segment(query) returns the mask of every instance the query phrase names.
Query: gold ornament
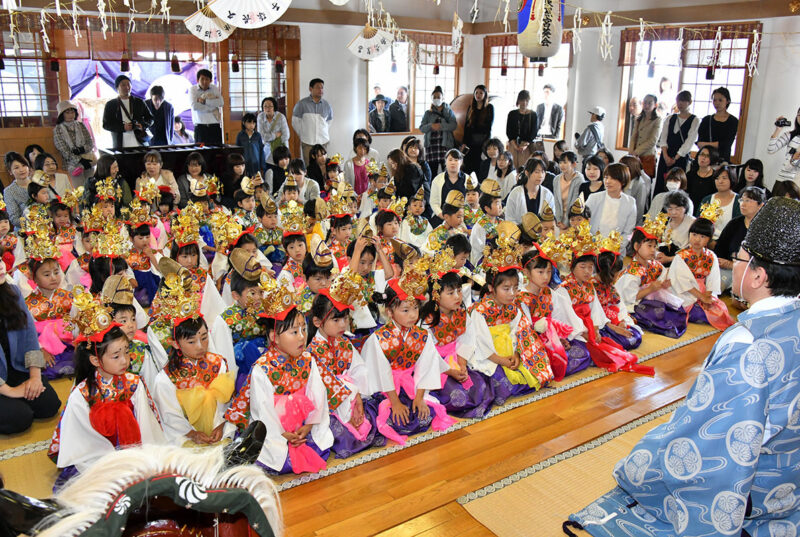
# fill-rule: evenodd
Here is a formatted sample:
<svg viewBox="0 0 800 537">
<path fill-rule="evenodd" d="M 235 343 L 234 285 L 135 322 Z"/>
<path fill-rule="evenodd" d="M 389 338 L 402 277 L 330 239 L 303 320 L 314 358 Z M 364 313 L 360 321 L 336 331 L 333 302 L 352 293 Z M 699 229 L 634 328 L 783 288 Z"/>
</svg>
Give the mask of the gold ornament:
<svg viewBox="0 0 800 537">
<path fill-rule="evenodd" d="M 49 176 L 45 174 L 42 170 L 36 170 L 33 175 L 31 181 L 32 182 L 43 187 L 47 187 L 51 186 L 51 180 Z"/>
<path fill-rule="evenodd" d="M 43 261 L 47 259 L 56 259 L 61 257 L 61 253 L 54 240 L 51 239 L 50 232 L 51 227 L 39 226 L 34 231 L 34 232 L 26 237 L 24 247 L 26 255 L 29 259 L 33 259 L 39 261 Z"/>
<path fill-rule="evenodd" d="M 364 237 L 371 238 L 374 234 L 369 222 L 366 218 L 362 218 L 357 221 L 356 226 L 356 237 Z"/>
<path fill-rule="evenodd" d="M 284 183 L 284 188 L 287 187 L 291 187 L 298 188 L 298 185 L 296 180 L 294 176 L 292 175 L 287 171 L 287 175 L 286 179 Z"/>
<path fill-rule="evenodd" d="M 328 211 L 331 216 L 338 217 L 342 217 L 350 214 L 350 202 L 337 188 L 337 194 L 331 196 L 328 202 Z"/>
<path fill-rule="evenodd" d="M 0 193 L 0 210 L 5 211 L 6 209 L 6 204 L 2 195 L 2 193 Z"/>
<path fill-rule="evenodd" d="M 396 283 L 404 293 L 410 297 L 423 297 L 427 291 L 428 287 L 428 274 L 429 260 L 423 257 L 413 261 L 412 263 L 406 265 L 402 274 Z"/>
<path fill-rule="evenodd" d="M 411 245 L 405 242 L 393 238 L 389 240 L 392 245 L 394 254 L 400 257 L 403 262 L 412 261 L 419 257 L 419 251 Z"/>
<path fill-rule="evenodd" d="M 525 213 L 522 218 L 522 228 L 525 233 L 531 238 L 535 238 L 541 233 L 542 229 L 542 225 L 540 220 L 538 216 L 534 213 Z"/>
<path fill-rule="evenodd" d="M 97 205 L 95 205 L 90 209 L 83 211 L 81 220 L 83 225 L 84 234 L 91 232 L 98 232 L 102 230 L 106 222 L 106 218 L 103 214 L 101 208 Z"/>
<path fill-rule="evenodd" d="M 116 221 L 108 221 L 99 232 L 92 236 L 92 249 L 94 257 L 116 257 L 127 258 L 130 252 L 132 246 L 130 240 L 122 236 Z"/>
<path fill-rule="evenodd" d="M 496 180 L 492 179 L 485 179 L 481 185 L 480 188 L 481 193 L 489 195 L 498 198 L 502 197 L 502 189 L 500 185 Z"/>
<path fill-rule="evenodd" d="M 163 279 L 158 294 L 160 307 L 158 313 L 160 318 L 171 321 L 176 326 L 183 320 L 200 317 L 200 299 L 201 295 L 199 286 L 192 277 L 189 270 L 182 267 L 176 272 L 169 270 L 166 274 L 162 273 Z"/>
<path fill-rule="evenodd" d="M 392 212 L 396 214 L 398 218 L 402 219 L 404 214 L 405 208 L 407 204 L 407 197 L 398 198 L 393 198 L 388 207 L 387 210 Z"/>
<path fill-rule="evenodd" d="M 137 197 L 131 201 L 128 213 L 127 223 L 134 228 L 144 225 L 155 225 L 157 221 L 155 216 L 151 215 L 151 204 L 147 200 L 143 201 Z"/>
<path fill-rule="evenodd" d="M 570 208 L 570 216 L 578 216 L 583 214 L 585 209 L 585 204 L 584 195 L 582 191 L 573 203 Z"/>
<path fill-rule="evenodd" d="M 71 190 L 64 195 L 61 200 L 61 203 L 72 209 L 73 213 L 77 215 L 79 206 L 83 198 L 85 190 L 85 186 L 78 186 L 80 187 Z"/>
<path fill-rule="evenodd" d="M 298 302 L 296 294 L 287 281 L 283 279 L 279 281 L 273 278 L 264 270 L 261 276 L 259 285 L 264 293 L 263 300 L 263 312 L 259 316 L 281 320 L 286 316 L 292 308 L 296 307 Z"/>
<path fill-rule="evenodd" d="M 542 199 L 541 203 L 539 219 L 543 222 L 548 222 L 555 221 L 555 216 L 553 210 L 549 205 L 546 200 Z"/>
<path fill-rule="evenodd" d="M 466 192 L 475 191 L 479 190 L 473 178 L 472 174 L 468 175 L 466 179 L 465 188 Z"/>
<path fill-rule="evenodd" d="M 388 169 L 385 163 L 383 163 L 380 168 L 379 177 L 384 177 L 388 178 L 389 174 Z"/>
<path fill-rule="evenodd" d="M 72 328 L 77 328 L 79 332 L 79 336 L 76 341 L 80 342 L 88 340 L 96 343 L 101 341 L 106 332 L 112 328 L 113 324 L 113 317 L 111 309 L 102 304 L 98 301 L 81 285 L 77 285 L 72 289 L 73 299 L 72 304 L 76 312 L 76 316 L 69 320 L 68 325 Z"/>
<path fill-rule="evenodd" d="M 102 289 L 102 299 L 105 304 L 109 306 L 116 304 L 119 305 L 132 305 L 134 298 L 134 291 L 126 274 L 115 274 L 106 279 Z"/>
<path fill-rule="evenodd" d="M 623 240 L 621 234 L 616 230 L 612 230 L 607 237 L 601 237 L 598 243 L 599 250 L 612 252 L 617 254 L 621 253 L 621 248 Z"/>
<path fill-rule="evenodd" d="M 234 248 L 230 255 L 229 259 L 234 271 L 247 281 L 260 281 L 261 274 L 263 269 L 256 256 L 248 252 L 242 248 Z"/>
<path fill-rule="evenodd" d="M 313 263 L 318 267 L 324 268 L 333 267 L 334 262 L 332 254 L 326 243 L 321 238 L 318 234 L 313 234 L 311 238 L 309 252 L 311 256 Z"/>
<path fill-rule="evenodd" d="M 327 292 L 329 298 L 344 305 L 349 307 L 360 306 L 364 303 L 364 299 L 362 290 L 365 285 L 363 278 L 356 272 L 348 269 L 336 276 Z"/>
<path fill-rule="evenodd" d="M 664 213 L 660 213 L 653 219 L 647 214 L 642 225 L 636 228 L 643 232 L 648 239 L 661 241 L 668 223 L 668 216 Z"/>
<path fill-rule="evenodd" d="M 336 153 L 327 159 L 326 164 L 326 166 L 334 166 L 332 165 L 340 166 L 343 158 L 341 154 Z"/>
<path fill-rule="evenodd" d="M 415 201 L 425 201 L 425 192 L 424 187 L 421 186 L 416 193 L 413 199 Z"/>
<path fill-rule="evenodd" d="M 262 192 L 259 198 L 259 202 L 267 215 L 278 215 L 278 207 L 274 200 L 266 192 Z"/>
<path fill-rule="evenodd" d="M 718 199 L 713 199 L 710 203 L 706 203 L 701 206 L 700 217 L 708 220 L 712 222 L 712 224 L 716 222 L 718 218 L 723 214 L 723 210 Z"/>
<path fill-rule="evenodd" d="M 385 194 L 393 198 L 396 194 L 396 186 L 393 180 L 386 185 L 383 189 L 384 194 Z"/>
<path fill-rule="evenodd" d="M 367 174 L 371 176 L 377 176 L 380 174 L 381 170 L 377 162 L 375 161 L 370 161 L 367 165 L 366 170 Z"/>
<path fill-rule="evenodd" d="M 445 200 L 445 204 L 451 205 L 462 209 L 465 203 L 465 199 L 464 194 L 457 190 L 451 190 L 447 195 Z"/>
<path fill-rule="evenodd" d="M 242 225 L 229 213 L 221 211 L 217 211 L 212 214 L 210 218 L 209 223 L 214 239 L 217 250 L 223 253 L 239 238 L 243 230 Z"/>
<path fill-rule="evenodd" d="M 241 181 L 240 188 L 246 195 L 251 196 L 255 195 L 255 189 L 254 178 L 244 176 Z"/>
<path fill-rule="evenodd" d="M 295 201 L 291 199 L 285 206 L 281 208 L 281 223 L 284 230 L 284 235 L 301 234 L 305 234 L 305 219 L 303 211 L 303 206 L 299 204 Z"/>
<path fill-rule="evenodd" d="M 520 230 L 518 226 L 512 222 L 508 221 L 502 221 L 496 226 L 497 234 L 494 247 L 487 245 L 484 249 L 484 264 L 488 270 L 500 272 L 515 268 L 519 268 L 519 260 L 522 252 L 519 243 Z"/>
<path fill-rule="evenodd" d="M 111 200 L 115 201 L 121 198 L 122 194 L 121 188 L 116 183 L 115 179 L 110 176 L 96 184 L 96 198 L 102 200 Z"/>
<path fill-rule="evenodd" d="M 155 179 L 151 178 L 147 178 L 149 179 L 143 183 L 140 189 L 136 193 L 138 199 L 148 204 L 152 204 L 159 196 L 160 192 Z"/>
<path fill-rule="evenodd" d="M 200 237 L 199 231 L 200 227 L 199 219 L 202 211 L 198 203 L 193 202 L 189 202 L 185 208 L 178 214 L 172 227 L 172 233 L 175 241 L 179 247 L 198 242 Z"/>
</svg>

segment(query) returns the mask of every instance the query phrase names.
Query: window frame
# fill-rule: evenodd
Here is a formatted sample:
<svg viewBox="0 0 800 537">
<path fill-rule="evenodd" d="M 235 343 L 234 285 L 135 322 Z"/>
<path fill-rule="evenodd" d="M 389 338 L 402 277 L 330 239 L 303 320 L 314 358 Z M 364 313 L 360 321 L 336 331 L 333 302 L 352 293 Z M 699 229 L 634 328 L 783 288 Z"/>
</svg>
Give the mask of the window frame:
<svg viewBox="0 0 800 537">
<path fill-rule="evenodd" d="M 19 112 L 8 113 L 4 103 L 0 108 L 2 112 L 0 116 L 0 128 L 18 128 L 55 127 L 57 119 L 57 105 L 60 100 L 58 77 L 60 73 L 50 70 L 50 59 L 44 56 L 40 32 L 21 32 L 17 31 L 20 48 L 20 56 L 12 55 L 3 55 L 6 66 L 0 75 L 10 80 L 0 83 L 1 88 L 4 84 L 15 85 L 19 93 L 15 95 L 22 104 Z M 38 106 L 45 106 L 37 111 L 29 111 L 27 95 L 24 91 L 25 83 L 35 79 L 37 87 Z M 36 77 L 26 76 L 24 70 L 36 68 Z M 2 30 L 0 34 L 0 46 L 7 46 L 3 34 L 8 30 Z M 16 75 L 8 76 L 13 71 Z"/>
<path fill-rule="evenodd" d="M 644 41 L 676 41 L 680 30 L 683 29 L 683 37 L 681 45 L 680 70 L 675 90 L 682 91 L 685 70 L 703 67 L 695 64 L 687 65 L 688 42 L 692 41 L 713 40 L 718 28 L 723 28 L 722 40 L 747 38 L 746 54 L 743 67 L 722 65 L 718 69 L 742 69 L 744 73 L 736 139 L 732 153 L 731 164 L 741 164 L 752 85 L 752 79 L 746 67 L 752 52 L 753 29 L 761 33 L 764 27 L 760 21 L 743 21 L 734 23 L 687 26 L 670 25 L 651 29 Z M 624 137 L 625 123 L 632 73 L 632 69 L 635 65 L 635 48 L 639 40 L 637 27 L 623 29 L 621 40 L 619 64 L 622 68 L 621 77 L 621 87 L 615 145 L 616 150 L 629 150 L 623 145 Z M 740 35 L 730 36 L 731 31 L 736 31 Z"/>
</svg>

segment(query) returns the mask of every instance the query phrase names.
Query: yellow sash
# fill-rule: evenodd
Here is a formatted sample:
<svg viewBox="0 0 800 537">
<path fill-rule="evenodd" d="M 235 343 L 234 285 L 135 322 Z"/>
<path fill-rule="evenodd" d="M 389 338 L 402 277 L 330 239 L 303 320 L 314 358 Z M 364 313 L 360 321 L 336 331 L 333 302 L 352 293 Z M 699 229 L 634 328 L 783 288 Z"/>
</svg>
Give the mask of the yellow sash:
<svg viewBox="0 0 800 537">
<path fill-rule="evenodd" d="M 514 355 L 514 350 L 510 324 L 505 324 L 488 327 L 491 333 L 496 354 L 506 357 Z M 541 386 L 536 377 L 522 364 L 515 370 L 502 365 L 506 376 L 512 384 L 525 384 L 538 390 Z"/>
<path fill-rule="evenodd" d="M 214 428 L 214 421 L 218 403 L 224 403 L 230 400 L 234 389 L 234 376 L 229 372 L 218 376 L 206 387 L 199 385 L 189 389 L 177 389 L 177 398 L 188 420 L 195 430 L 210 435 Z"/>
</svg>

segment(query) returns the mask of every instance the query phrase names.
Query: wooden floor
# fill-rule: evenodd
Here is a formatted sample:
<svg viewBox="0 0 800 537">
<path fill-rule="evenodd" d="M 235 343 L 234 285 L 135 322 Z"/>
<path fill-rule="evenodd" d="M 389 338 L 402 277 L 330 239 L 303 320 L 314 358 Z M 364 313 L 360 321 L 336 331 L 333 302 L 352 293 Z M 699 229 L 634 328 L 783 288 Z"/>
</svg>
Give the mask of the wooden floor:
<svg viewBox="0 0 800 537">
<path fill-rule="evenodd" d="M 281 493 L 288 537 L 339 536 L 353 537 L 379 534 L 383 537 L 483 536 L 493 534 L 469 516 L 455 500 L 460 496 L 499 480 L 549 457 L 585 443 L 614 429 L 684 397 L 688 391 L 717 336 L 713 336 L 649 361 L 656 371 L 654 378 L 624 373 L 613 374 L 369 463 Z"/>
</svg>

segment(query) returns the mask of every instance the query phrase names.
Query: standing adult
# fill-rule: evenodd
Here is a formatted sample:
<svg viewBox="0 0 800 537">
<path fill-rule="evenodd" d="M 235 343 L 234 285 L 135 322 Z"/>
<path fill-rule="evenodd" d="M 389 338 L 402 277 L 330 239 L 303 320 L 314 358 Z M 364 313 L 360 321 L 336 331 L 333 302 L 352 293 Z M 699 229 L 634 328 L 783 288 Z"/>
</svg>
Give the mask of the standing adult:
<svg viewBox="0 0 800 537">
<path fill-rule="evenodd" d="M 629 145 L 630 154 L 637 156 L 641 162 L 642 168 L 648 176 L 654 177 L 656 168 L 656 161 L 657 145 L 662 125 L 661 119 L 657 112 L 657 96 L 648 93 L 643 99 L 641 112 L 635 119 Z"/>
<path fill-rule="evenodd" d="M 457 119 L 447 103 L 443 102 L 443 92 L 441 86 L 436 86 L 432 93 L 432 105 L 424 114 L 419 127 L 420 131 L 424 133 L 424 144 L 426 159 L 430 166 L 432 176 L 437 175 L 440 169 L 444 170 L 446 153 L 455 146 L 453 131 L 458 127 Z"/>
<path fill-rule="evenodd" d="M 24 432 L 32 426 L 33 420 L 51 418 L 57 414 L 61 403 L 55 391 L 41 375 L 46 363 L 38 341 L 35 321 L 27 308 L 19 290 L 11 283 L 7 276 L 5 263 L 0 263 L 0 335 L 0 414 L 3 418 L 0 422 L 0 434 L 12 434 Z"/>
<path fill-rule="evenodd" d="M 310 150 L 314 145 L 319 144 L 325 147 L 327 154 L 327 147 L 330 139 L 329 130 L 333 117 L 333 111 L 331 105 L 323 98 L 324 92 L 324 81 L 319 78 L 314 78 L 309 83 L 309 95 L 297 102 L 292 113 L 292 126 L 300 139 L 302 148 L 301 153 L 306 163 L 310 160 Z"/>
<path fill-rule="evenodd" d="M 538 127 L 539 123 L 537 113 L 529 109 L 530 99 L 530 94 L 526 89 L 519 92 L 516 103 L 518 108 L 509 112 L 507 119 L 506 132 L 508 140 L 507 149 L 511 154 L 514 162 L 522 165 L 527 162 L 531 155 L 532 147 L 531 145 L 538 134 Z"/>
<path fill-rule="evenodd" d="M 277 109 L 278 105 L 277 100 L 273 97 L 265 97 L 261 103 L 261 110 L 257 117 L 257 129 L 261 136 L 263 143 L 269 148 L 268 163 L 278 164 L 273 159 L 272 152 L 279 146 L 288 146 L 291 135 L 286 117 Z"/>
<path fill-rule="evenodd" d="M 730 163 L 731 149 L 737 134 L 738 126 L 738 118 L 728 113 L 727 109 L 732 101 L 729 91 L 726 87 L 719 87 L 712 92 L 712 102 L 716 113 L 703 117 L 698 130 L 698 136 L 696 144 L 699 149 L 710 146 L 716 148 L 719 154 L 719 158 L 724 162 Z"/>
<path fill-rule="evenodd" d="M 404 86 L 400 86 L 397 91 L 397 99 L 388 106 L 390 117 L 390 132 L 407 132 L 409 129 L 409 114 L 408 89 Z"/>
<path fill-rule="evenodd" d="M 477 85 L 474 90 L 472 101 L 467 111 L 463 137 L 462 151 L 466 152 L 464 159 L 465 173 L 479 172 L 484 143 L 490 138 L 494 115 L 494 107 L 489 103 L 488 94 L 485 85 Z"/>
<path fill-rule="evenodd" d="M 54 145 L 61 155 L 64 163 L 64 168 L 75 180 L 77 186 L 83 185 L 86 179 L 91 176 L 93 162 L 83 157 L 86 153 L 94 153 L 94 143 L 88 130 L 80 119 L 77 106 L 70 101 L 60 101 L 57 106 L 58 119 L 53 132 L 54 138 Z"/>
<path fill-rule="evenodd" d="M 655 194 L 666 191 L 665 175 L 668 170 L 674 167 L 679 167 L 685 170 L 687 165 L 687 158 L 696 140 L 700 121 L 689 109 L 692 102 L 692 97 L 689 91 L 684 90 L 678 93 L 676 100 L 678 112 L 670 115 L 664 119 L 659 141 L 660 155 L 655 180 Z"/>
<path fill-rule="evenodd" d="M 590 124 L 586 127 L 582 133 L 575 133 L 576 142 L 575 147 L 577 153 L 584 161 L 605 147 L 603 142 L 604 134 L 604 127 L 602 123 L 606 113 L 605 109 L 599 106 L 596 106 L 588 111 L 590 115 Z"/>
<path fill-rule="evenodd" d="M 800 375 L 800 362 L 796 359 L 797 327 L 800 321 L 800 243 L 785 238 L 800 236 L 800 202 L 772 197 L 753 219 L 733 262 L 732 293 L 750 304 L 749 309 L 739 314 L 739 322 L 726 330 L 715 343 L 684 403 L 678 407 L 667 422 L 654 428 L 613 468 L 617 486 L 569 519 L 591 529 L 592 535 L 617 535 L 622 527 L 626 535 L 792 535 L 796 533 L 797 499 L 792 491 L 800 480 L 800 452 L 797 448 L 800 383 L 791 381 Z"/>
<path fill-rule="evenodd" d="M 219 145 L 223 143 L 222 129 L 221 125 L 222 121 L 221 108 L 224 102 L 220 89 L 212 83 L 213 77 L 211 71 L 207 69 L 200 69 L 197 73 L 197 84 L 192 86 L 190 90 L 190 96 L 195 142 L 214 145 Z"/>
<path fill-rule="evenodd" d="M 156 85 L 151 88 L 150 93 L 150 98 L 146 103 L 153 120 L 150 130 L 152 137 L 150 141 L 150 146 L 158 146 L 171 145 L 174 134 L 174 109 L 170 102 L 165 101 L 164 87 Z"/>
<path fill-rule="evenodd" d="M 375 108 L 369 112 L 369 119 L 368 123 L 370 132 L 375 133 L 385 133 L 391 131 L 391 119 L 389 110 L 387 109 L 388 105 L 388 101 L 385 96 L 379 94 L 370 102 Z"/>
<path fill-rule="evenodd" d="M 628 114 L 626 124 L 625 138 L 626 146 L 630 149 L 632 147 L 631 143 L 636 118 L 640 115 L 643 110 L 643 105 L 642 100 L 635 96 L 634 96 L 629 99 L 627 107 Z"/>
<path fill-rule="evenodd" d="M 782 116 L 776 119 L 776 128 L 771 137 L 767 150 L 768 154 L 774 154 L 785 146 L 787 150 L 784 161 L 781 168 L 778 173 L 777 181 L 788 181 L 800 185 L 797 175 L 800 170 L 800 109 L 798 109 L 794 123 L 794 128 L 790 131 L 782 133 L 784 126 L 780 123 L 787 122 L 786 118 Z"/>
<path fill-rule="evenodd" d="M 111 133 L 113 148 L 136 147 L 147 144 L 148 140 L 146 129 L 152 125 L 153 119 L 147 106 L 143 100 L 131 94 L 131 80 L 125 75 L 118 75 L 115 80 L 115 87 L 118 93 L 118 97 L 107 102 L 104 109 L 103 118 L 103 128 Z"/>
<path fill-rule="evenodd" d="M 430 192 L 430 205 L 434 218 L 431 222 L 431 226 L 438 225 L 442 220 L 442 206 L 448 195 L 451 190 L 457 190 L 464 194 L 466 193 L 466 175 L 461 169 L 463 162 L 463 155 L 458 149 L 452 149 L 447 152 L 445 160 L 445 169 L 433 179 Z"/>
<path fill-rule="evenodd" d="M 537 105 L 536 113 L 537 115 L 537 131 L 542 137 L 555 138 L 559 138 L 564 115 L 562 106 L 553 102 L 553 96 L 555 89 L 553 85 L 548 83 L 544 85 L 543 90 L 544 102 Z"/>
</svg>

